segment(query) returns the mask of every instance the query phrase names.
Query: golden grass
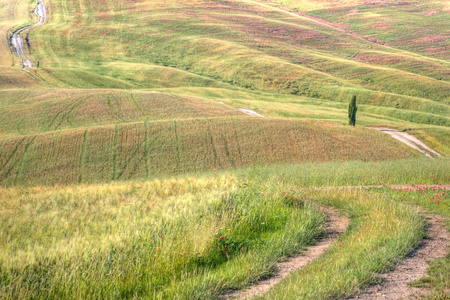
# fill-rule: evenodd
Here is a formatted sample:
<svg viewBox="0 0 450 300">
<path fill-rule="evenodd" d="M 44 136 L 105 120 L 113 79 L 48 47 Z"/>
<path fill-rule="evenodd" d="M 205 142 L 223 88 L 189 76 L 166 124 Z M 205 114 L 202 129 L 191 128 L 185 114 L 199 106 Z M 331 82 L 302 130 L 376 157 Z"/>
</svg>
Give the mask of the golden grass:
<svg viewBox="0 0 450 300">
<path fill-rule="evenodd" d="M 50 188 L 6 189 L 0 191 L 0 217 L 2 221 L 0 253 L 0 297 L 5 298 L 54 298 L 89 299 L 113 296 L 124 297 L 130 294 L 160 299 L 192 297 L 193 293 L 205 298 L 216 294 L 226 286 L 241 285 L 261 276 L 281 257 L 288 255 L 309 244 L 320 235 L 324 221 L 323 216 L 314 206 L 308 205 L 297 207 L 287 204 L 283 197 L 263 198 L 259 191 L 250 188 L 237 189 L 237 177 L 231 175 L 220 175 L 213 178 L 204 177 L 148 181 L 141 183 Z M 227 241 L 239 241 L 239 247 L 233 244 L 221 251 L 221 237 L 225 237 Z M 231 273 L 222 271 L 234 269 L 241 265 L 238 277 Z M 276 251 L 266 247 L 264 243 L 279 245 Z M 246 262 L 247 267 L 243 268 L 241 262 Z"/>
<path fill-rule="evenodd" d="M 331 189 L 301 188 L 305 186 L 317 186 L 316 181 L 322 184 L 350 184 L 379 181 L 436 183 L 448 179 L 448 159 L 431 161 L 424 159 L 385 163 L 336 163 L 280 166 L 269 168 L 256 168 L 234 172 L 136 182 L 90 185 L 19 187 L 0 189 L 0 265 L 2 273 L 0 280 L 0 295 L 4 298 L 48 298 L 85 299 L 134 296 L 162 299 L 216 298 L 230 289 L 242 288 L 259 278 L 272 274 L 275 262 L 299 251 L 319 236 L 324 220 L 317 210 L 317 205 L 331 205 L 351 218 L 350 228 L 322 257 L 282 282 L 268 294 L 268 298 L 340 298 L 356 294 L 359 288 L 376 280 L 376 274 L 388 270 L 413 249 L 423 236 L 423 222 L 416 209 L 412 209 L 391 192 L 383 193 L 353 189 Z M 220 237 L 240 245 L 233 255 L 224 255 Z M 293 207 L 290 196 L 301 203 L 300 207 Z"/>
<path fill-rule="evenodd" d="M 43 259 L 65 259 L 85 250 L 87 247 L 102 252 L 108 251 L 111 245 L 122 246 L 132 236 L 143 235 L 151 229 L 150 224 L 155 222 L 159 224 L 176 219 L 189 210 L 190 205 L 198 205 L 200 195 L 203 202 L 200 205 L 209 205 L 222 192 L 226 190 L 231 191 L 236 180 L 233 176 L 226 175 L 215 178 L 185 178 L 147 181 L 142 183 L 101 185 L 84 185 L 55 188 L 35 187 L 28 190 L 16 189 L 0 189 L 0 213 L 3 224 L 10 224 L 7 230 L 10 237 L 18 237 L 21 231 L 21 239 L 5 240 L 1 243 L 0 260 L 2 268 L 22 268 Z M 19 221 L 10 213 L 19 212 L 24 218 Z M 52 238 L 48 238 L 48 231 L 58 231 L 58 235 L 53 234 Z M 28 223 L 30 227 L 24 231 Z M 2 239 L 7 237 L 3 234 Z"/>
</svg>

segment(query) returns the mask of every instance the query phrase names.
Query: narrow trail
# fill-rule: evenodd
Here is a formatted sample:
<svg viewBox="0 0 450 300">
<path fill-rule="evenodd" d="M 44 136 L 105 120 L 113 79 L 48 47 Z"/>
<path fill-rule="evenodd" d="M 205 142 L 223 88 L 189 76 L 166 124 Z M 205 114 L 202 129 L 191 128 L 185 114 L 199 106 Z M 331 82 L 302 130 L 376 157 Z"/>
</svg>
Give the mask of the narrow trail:
<svg viewBox="0 0 450 300">
<path fill-rule="evenodd" d="M 240 108 L 238 110 L 246 114 L 258 117 L 260 117 L 264 118 L 264 116 L 255 112 L 256 111 Z"/>
<path fill-rule="evenodd" d="M 12 35 L 10 39 L 11 44 L 14 48 L 17 55 L 21 60 L 24 68 L 32 68 L 33 64 L 31 60 L 29 60 L 25 53 L 24 48 L 24 41 L 22 37 L 21 38 L 21 33 L 34 27 L 44 24 L 46 20 L 46 10 L 44 5 L 43 0 L 37 0 L 37 4 L 36 8 L 34 12 L 39 18 L 38 22 L 32 25 L 21 27 L 13 31 Z"/>
<path fill-rule="evenodd" d="M 408 299 L 412 297 L 418 298 L 421 295 L 426 295 L 430 291 L 420 288 L 410 287 L 408 283 L 413 282 L 425 276 L 429 266 L 426 261 L 428 261 L 443 257 L 448 253 L 450 234 L 443 226 L 444 218 L 431 214 L 423 212 L 423 215 L 427 217 L 428 226 L 427 231 L 429 238 L 422 240 L 421 245 L 410 254 L 407 259 L 401 262 L 394 271 L 380 275 L 382 276 L 384 283 L 370 287 L 361 294 L 349 299 L 358 299 L 362 300 L 371 299 Z"/>
<path fill-rule="evenodd" d="M 383 279 L 383 283 L 368 288 L 360 294 L 348 299 L 406 299 L 424 294 L 429 293 L 426 289 L 411 287 L 407 284 L 426 276 L 428 267 L 427 261 L 443 257 L 449 252 L 450 233 L 444 227 L 444 222 L 445 218 L 427 212 L 423 209 L 421 214 L 427 218 L 427 227 L 426 231 L 428 238 L 421 241 L 421 244 L 400 263 L 393 271 L 380 275 Z M 338 212 L 331 208 L 321 208 L 329 218 L 326 229 L 326 237 L 315 245 L 310 247 L 304 252 L 283 262 L 277 263 L 277 274 L 273 277 L 257 282 L 248 289 L 244 290 L 234 291 L 222 296 L 221 299 L 225 300 L 238 299 L 248 299 L 265 294 L 283 279 L 292 273 L 306 266 L 324 253 L 326 249 L 332 245 L 340 234 L 345 232 L 349 226 L 350 219 L 344 217 L 340 217 Z M 445 190 L 450 189 L 450 185 L 373 185 L 371 186 L 351 186 L 329 187 L 316 187 L 312 189 L 330 189 L 334 188 L 343 189 L 359 189 L 382 188 L 417 191 L 422 189 Z"/>
<path fill-rule="evenodd" d="M 414 191 L 429 190 L 427 189 L 434 190 L 450 190 L 450 185 L 446 184 L 432 185 L 423 184 L 415 185 L 390 184 L 383 185 L 379 185 L 373 184 L 375 185 L 350 186 L 336 186 L 314 187 L 310 188 L 317 190 L 324 189 L 336 189 L 334 188 L 343 189 L 370 189 L 374 188 L 376 189 L 387 188 L 395 190 Z"/>
<path fill-rule="evenodd" d="M 432 154 L 433 155 L 438 156 L 442 156 L 441 155 L 429 147 L 424 143 L 418 139 L 414 136 L 402 131 L 395 130 L 390 128 L 382 127 L 374 127 L 374 129 L 389 135 L 393 138 L 397 140 L 418 151 L 424 155 L 430 158 L 433 158 Z"/>
<path fill-rule="evenodd" d="M 22 32 L 29 29 L 32 26 L 27 26 L 14 31 L 11 37 L 11 43 L 13 46 L 15 50 L 18 57 L 22 60 L 23 68 L 28 67 L 32 67 L 33 65 L 31 61 L 27 58 L 24 52 L 23 45 L 23 40 L 20 34 Z"/>
<path fill-rule="evenodd" d="M 330 208 L 321 208 L 329 218 L 325 231 L 326 237 L 318 242 L 316 245 L 310 247 L 304 252 L 297 256 L 291 258 L 286 261 L 277 264 L 277 275 L 273 277 L 258 282 L 246 290 L 242 290 L 229 293 L 223 296 L 222 299 L 247 299 L 261 295 L 267 292 L 283 279 L 287 277 L 290 274 L 308 265 L 312 261 L 322 255 L 326 249 L 330 247 L 336 240 L 339 235 L 347 230 L 350 221 L 351 220 L 345 217 L 341 217 L 338 212 Z"/>
</svg>

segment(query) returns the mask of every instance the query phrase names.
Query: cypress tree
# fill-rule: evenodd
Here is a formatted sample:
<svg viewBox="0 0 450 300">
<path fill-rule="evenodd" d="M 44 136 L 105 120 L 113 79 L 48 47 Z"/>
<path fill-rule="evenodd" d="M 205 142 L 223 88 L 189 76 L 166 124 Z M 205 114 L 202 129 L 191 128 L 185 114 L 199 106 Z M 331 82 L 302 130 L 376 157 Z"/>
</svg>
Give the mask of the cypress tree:
<svg viewBox="0 0 450 300">
<path fill-rule="evenodd" d="M 352 99 L 349 104 L 348 113 L 349 121 L 349 125 L 355 126 L 356 120 L 356 114 L 357 110 L 356 101 L 356 96 L 353 96 Z"/>
</svg>

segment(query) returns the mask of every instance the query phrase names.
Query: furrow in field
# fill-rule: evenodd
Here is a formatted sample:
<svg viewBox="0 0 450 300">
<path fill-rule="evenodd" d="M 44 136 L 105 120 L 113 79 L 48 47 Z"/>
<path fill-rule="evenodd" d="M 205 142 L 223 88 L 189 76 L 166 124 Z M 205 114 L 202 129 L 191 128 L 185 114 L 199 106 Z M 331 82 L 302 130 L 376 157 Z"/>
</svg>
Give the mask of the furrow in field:
<svg viewBox="0 0 450 300">
<path fill-rule="evenodd" d="M 96 126 L 90 127 L 87 136 L 85 128 L 59 130 L 38 134 L 37 141 L 27 152 L 24 176 L 19 177 L 19 181 L 30 184 L 62 182 L 68 183 L 77 182 L 99 182 L 143 178 L 159 175 L 172 175 L 185 173 L 259 165 L 270 165 L 280 163 L 322 162 L 332 160 L 384 160 L 416 157 L 420 154 L 375 130 L 364 128 L 356 128 L 320 121 L 295 121 L 283 119 L 261 118 L 247 117 L 249 118 L 222 118 L 177 120 L 176 124 L 173 120 L 152 121 Z M 0 161 L 6 162 L 0 172 L 0 183 L 10 184 L 8 168 L 16 169 L 18 155 L 23 151 L 24 144 L 36 134 L 19 138 L 3 139 Z M 56 176 L 56 170 L 65 176 Z M 17 146 L 17 153 L 12 153 Z M 19 145 L 22 139 L 26 140 Z"/>
<path fill-rule="evenodd" d="M 24 172 L 26 155 L 27 155 L 29 147 L 35 140 L 37 136 L 36 134 L 28 143 L 27 143 L 21 155 L 18 160 L 17 169 L 16 175 L 14 179 L 14 184 L 16 185 L 22 177 Z"/>
<path fill-rule="evenodd" d="M 88 132 L 88 129 L 86 129 L 83 136 L 83 141 L 81 147 L 79 163 L 79 171 L 80 169 L 78 181 L 80 184 L 83 180 L 84 167 L 86 156 L 86 144 Z"/>
</svg>

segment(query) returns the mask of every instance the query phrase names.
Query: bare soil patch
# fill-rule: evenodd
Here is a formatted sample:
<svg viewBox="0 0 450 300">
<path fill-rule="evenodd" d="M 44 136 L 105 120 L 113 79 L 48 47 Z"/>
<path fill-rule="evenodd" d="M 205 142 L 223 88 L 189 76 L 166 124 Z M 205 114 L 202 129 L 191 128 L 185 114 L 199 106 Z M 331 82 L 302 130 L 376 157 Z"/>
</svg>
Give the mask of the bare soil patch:
<svg viewBox="0 0 450 300">
<path fill-rule="evenodd" d="M 420 14 L 424 15 L 428 15 L 427 16 L 433 15 L 438 13 L 438 11 L 434 10 L 429 10 L 424 12 Z"/>
<path fill-rule="evenodd" d="M 249 299 L 256 296 L 261 295 L 267 292 L 278 283 L 292 273 L 304 267 L 324 253 L 327 248 L 334 242 L 341 233 L 345 232 L 349 224 L 350 219 L 340 216 L 338 212 L 330 208 L 321 208 L 329 218 L 327 225 L 326 224 L 325 238 L 320 241 L 315 245 L 310 247 L 304 252 L 297 256 L 290 258 L 286 261 L 277 264 L 277 272 L 276 276 L 260 281 L 255 284 L 246 290 L 236 291 L 223 296 L 222 299 Z"/>
</svg>

